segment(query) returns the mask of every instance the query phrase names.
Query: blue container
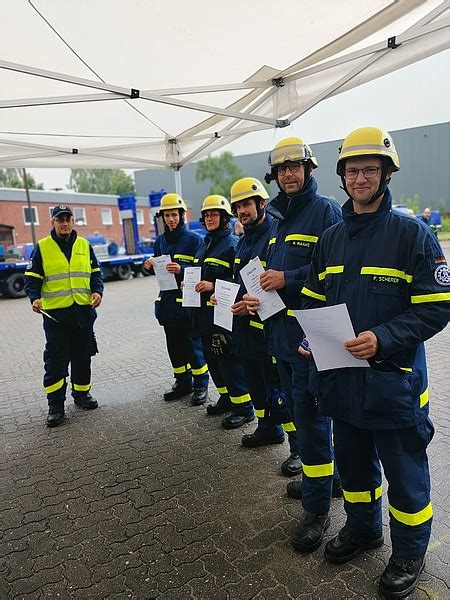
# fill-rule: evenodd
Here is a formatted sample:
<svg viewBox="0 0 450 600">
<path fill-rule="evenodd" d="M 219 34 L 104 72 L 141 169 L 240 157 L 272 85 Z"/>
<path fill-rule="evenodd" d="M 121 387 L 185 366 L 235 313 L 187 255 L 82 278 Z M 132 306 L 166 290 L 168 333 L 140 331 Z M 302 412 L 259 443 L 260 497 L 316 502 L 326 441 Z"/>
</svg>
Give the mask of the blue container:
<svg viewBox="0 0 450 600">
<path fill-rule="evenodd" d="M 154 191 L 152 190 L 149 194 L 149 204 L 151 208 L 156 208 L 160 206 L 160 203 L 161 199 L 166 193 L 164 189 L 159 190 L 161 191 Z"/>
</svg>

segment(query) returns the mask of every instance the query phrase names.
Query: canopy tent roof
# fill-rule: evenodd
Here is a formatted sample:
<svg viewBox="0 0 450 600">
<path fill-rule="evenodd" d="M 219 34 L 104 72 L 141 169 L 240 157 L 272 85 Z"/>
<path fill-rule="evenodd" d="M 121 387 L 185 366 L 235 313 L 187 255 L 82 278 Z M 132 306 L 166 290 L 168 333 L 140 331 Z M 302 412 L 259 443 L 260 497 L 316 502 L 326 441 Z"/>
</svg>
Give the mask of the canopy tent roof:
<svg viewBox="0 0 450 600">
<path fill-rule="evenodd" d="M 450 44 L 450 0 L 314 0 L 286 0 L 276 7 L 272 0 L 230 0 L 221 4 L 203 0 L 76 0 L 3 0 L 0 72 L 0 167 L 130 168 L 172 168 L 177 169 L 253 131 L 285 127 L 321 101 L 449 48 Z"/>
</svg>

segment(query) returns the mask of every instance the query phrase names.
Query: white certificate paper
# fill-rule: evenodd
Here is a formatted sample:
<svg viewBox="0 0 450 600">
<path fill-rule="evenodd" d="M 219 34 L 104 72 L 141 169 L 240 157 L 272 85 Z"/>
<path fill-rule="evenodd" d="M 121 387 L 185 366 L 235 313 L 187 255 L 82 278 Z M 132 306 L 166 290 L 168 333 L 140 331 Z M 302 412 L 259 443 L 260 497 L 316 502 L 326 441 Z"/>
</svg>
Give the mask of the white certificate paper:
<svg viewBox="0 0 450 600">
<path fill-rule="evenodd" d="M 161 255 L 163 256 L 153 257 L 153 266 L 156 277 L 161 291 L 165 291 L 174 290 L 178 289 L 178 285 L 174 274 L 167 271 L 166 268 L 167 265 L 172 262 L 170 255 Z"/>
<path fill-rule="evenodd" d="M 200 282 L 201 278 L 201 267 L 188 267 L 184 269 L 184 280 L 182 302 L 183 307 L 201 307 L 201 298 L 200 293 L 196 292 L 194 288 L 195 288 L 196 284 Z"/>
<path fill-rule="evenodd" d="M 262 322 L 286 307 L 276 290 L 264 291 L 260 285 L 260 275 L 265 271 L 259 258 L 259 256 L 249 262 L 246 266 L 241 269 L 240 274 L 248 293 L 252 296 L 259 298 L 260 303 L 257 312 Z"/>
<path fill-rule="evenodd" d="M 296 317 L 306 335 L 314 360 L 319 371 L 348 367 L 369 367 L 368 361 L 354 358 L 344 347 L 344 343 L 356 337 L 346 304 L 306 310 L 295 311 Z"/>
<path fill-rule="evenodd" d="M 233 319 L 233 315 L 231 311 L 231 307 L 234 302 L 241 285 L 217 279 L 215 283 L 215 295 L 217 303 L 214 307 L 214 324 L 230 331 L 232 331 Z"/>
</svg>

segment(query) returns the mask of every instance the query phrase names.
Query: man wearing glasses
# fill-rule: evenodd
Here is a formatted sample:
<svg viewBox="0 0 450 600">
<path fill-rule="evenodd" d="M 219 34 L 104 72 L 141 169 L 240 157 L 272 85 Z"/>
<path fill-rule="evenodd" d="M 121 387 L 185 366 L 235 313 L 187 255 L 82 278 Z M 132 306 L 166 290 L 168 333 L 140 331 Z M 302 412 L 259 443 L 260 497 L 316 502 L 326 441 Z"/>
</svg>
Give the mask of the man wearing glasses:
<svg viewBox="0 0 450 600">
<path fill-rule="evenodd" d="M 349 197 L 343 208 L 344 221 L 323 234 L 313 258 L 308 278 L 302 291 L 305 309 L 346 303 L 357 336 L 345 343 L 345 348 L 354 358 L 368 360 L 367 368 L 332 369 L 318 373 L 316 386 L 320 412 L 333 418 L 337 462 L 342 479 L 346 524 L 336 537 L 326 544 L 325 559 L 336 564 L 344 564 L 366 550 L 383 545 L 382 512 L 382 465 L 388 484 L 388 501 L 392 554 L 379 582 L 381 594 L 391 598 L 404 598 L 413 592 L 424 566 L 424 559 L 430 536 L 433 510 L 430 499 L 430 480 L 426 449 L 433 436 L 434 429 L 429 416 L 428 384 L 424 342 L 443 329 L 450 318 L 450 272 L 436 237 L 426 225 L 392 209 L 391 196 L 388 186 L 392 174 L 401 167 L 391 135 L 375 127 L 364 127 L 351 132 L 343 142 L 337 165 L 337 172 Z M 308 357 L 308 352 L 299 347 L 300 354 Z"/>
<path fill-rule="evenodd" d="M 99 265 L 92 248 L 87 240 L 79 236 L 74 229 L 74 220 L 72 211 L 68 206 L 62 205 L 53 208 L 51 221 L 53 228 L 50 235 L 40 240 L 36 245 L 25 273 L 25 288 L 32 304 L 32 308 L 34 312 L 43 314 L 43 325 L 46 337 L 44 356 L 45 371 L 44 376 L 44 389 L 47 395 L 48 409 L 47 426 L 52 427 L 59 425 L 64 418 L 65 412 L 64 408 L 69 362 L 71 369 L 70 375 L 72 392 L 75 404 L 85 409 L 94 409 L 98 407 L 97 401 L 90 395 L 91 381 L 91 358 L 97 351 L 93 327 L 96 316 L 96 309 L 101 303 L 103 291 L 103 283 Z"/>
<path fill-rule="evenodd" d="M 293 498 L 301 498 L 304 511 L 302 522 L 295 529 L 292 540 L 294 548 L 301 552 L 309 552 L 318 548 L 322 541 L 324 533 L 330 522 L 328 515 L 332 494 L 334 469 L 330 417 L 318 416 L 316 399 L 309 389 L 309 371 L 310 361 L 299 355 L 297 348 L 303 334 L 293 311 L 300 308 L 301 296 L 300 292 L 308 273 L 314 248 L 323 231 L 341 220 L 341 210 L 337 202 L 318 194 L 317 183 L 312 174 L 318 163 L 310 147 L 300 138 L 292 137 L 280 141 L 269 155 L 270 174 L 266 175 L 266 181 L 275 180 L 280 190 L 278 195 L 269 203 L 266 210 L 275 220 L 269 243 L 267 258 L 267 269 L 260 279 L 261 287 L 266 291 L 277 290 L 287 307 L 266 321 L 265 330 L 268 341 L 268 350 L 276 359 L 282 386 L 286 396 L 291 422 L 285 426 L 289 437 L 291 455 L 282 465 L 283 474 L 290 476 L 299 474 L 303 466 L 303 481 L 288 483 L 288 494 Z M 251 312 L 258 308 L 258 299 L 247 295 L 243 296 Z M 334 495 L 341 494 L 337 481 Z"/>
</svg>

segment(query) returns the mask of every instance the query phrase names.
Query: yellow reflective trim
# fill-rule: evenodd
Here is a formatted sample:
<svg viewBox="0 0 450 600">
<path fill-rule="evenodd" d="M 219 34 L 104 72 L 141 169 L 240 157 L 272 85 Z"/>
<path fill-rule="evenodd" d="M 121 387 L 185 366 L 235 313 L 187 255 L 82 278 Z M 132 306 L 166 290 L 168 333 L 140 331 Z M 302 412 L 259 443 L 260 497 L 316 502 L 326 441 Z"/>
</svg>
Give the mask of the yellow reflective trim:
<svg viewBox="0 0 450 600">
<path fill-rule="evenodd" d="M 296 431 L 296 428 L 293 422 L 289 422 L 287 423 L 283 423 L 282 426 L 284 431 L 288 433 L 288 432 L 292 432 Z"/>
<path fill-rule="evenodd" d="M 250 320 L 249 323 L 250 326 L 263 330 L 264 328 L 264 324 L 256 321 Z"/>
<path fill-rule="evenodd" d="M 261 261 L 262 266 L 264 267 L 268 266 L 267 265 L 266 261 Z"/>
<path fill-rule="evenodd" d="M 179 259 L 190 261 L 192 261 L 194 260 L 194 256 L 187 255 L 181 254 L 175 254 L 174 256 L 174 260 L 178 258 Z"/>
<path fill-rule="evenodd" d="M 406 367 L 400 367 L 401 369 L 402 370 L 406 372 L 412 372 L 413 370 L 412 368 Z"/>
<path fill-rule="evenodd" d="M 194 263 L 198 263 L 200 259 L 198 258 L 194 258 Z"/>
<path fill-rule="evenodd" d="M 302 234 L 290 234 L 285 237 L 285 242 L 294 241 L 305 241 L 315 243 L 319 240 L 318 236 L 314 236 Z"/>
<path fill-rule="evenodd" d="M 305 287 L 303 287 L 301 291 L 301 293 L 305 295 L 324 302 L 326 301 L 326 296 L 314 292 Z"/>
<path fill-rule="evenodd" d="M 272 356 L 272 364 L 276 364 L 277 362 L 275 356 Z"/>
<path fill-rule="evenodd" d="M 191 365 L 189 362 L 186 366 L 187 371 L 188 370 L 191 370 Z"/>
<path fill-rule="evenodd" d="M 276 241 L 276 237 L 274 237 L 270 239 L 268 243 L 268 245 L 271 245 L 275 243 Z"/>
<path fill-rule="evenodd" d="M 332 266 L 326 267 L 325 271 L 319 273 L 318 277 L 319 281 L 325 279 L 326 275 L 329 274 L 334 274 L 343 273 L 344 271 L 344 265 L 339 265 L 335 266 Z"/>
<path fill-rule="evenodd" d="M 334 463 L 333 461 L 330 463 L 319 465 L 305 465 L 302 461 L 302 465 L 303 473 L 308 477 L 313 478 L 329 476 L 332 476 L 334 472 Z"/>
<path fill-rule="evenodd" d="M 24 275 L 34 277 L 42 280 L 44 279 L 43 276 L 40 275 L 31 271 L 25 271 Z"/>
<path fill-rule="evenodd" d="M 235 264 L 240 264 L 241 262 L 241 258 L 235 258 Z"/>
<path fill-rule="evenodd" d="M 368 503 L 372 502 L 372 496 L 370 491 L 352 492 L 347 491 L 343 489 L 343 494 L 344 498 L 347 502 L 354 503 Z M 378 486 L 374 491 L 375 500 L 378 500 L 382 495 L 382 486 Z"/>
<path fill-rule="evenodd" d="M 214 305 L 211 301 L 207 301 L 206 305 L 210 307 L 213 307 Z"/>
<path fill-rule="evenodd" d="M 296 317 L 294 310 L 290 309 L 287 309 L 287 316 L 292 317 Z"/>
<path fill-rule="evenodd" d="M 230 399 L 233 404 L 239 404 L 244 403 L 252 401 L 251 400 L 250 394 L 247 393 L 240 396 L 236 397 L 230 395 Z"/>
<path fill-rule="evenodd" d="M 439 293 L 435 294 L 431 294 L 411 296 L 411 301 L 413 304 L 420 303 L 433 302 L 446 301 L 450 301 L 450 293 Z"/>
<path fill-rule="evenodd" d="M 255 411 L 254 411 L 257 418 L 264 418 L 265 414 L 265 409 L 260 409 L 262 410 L 255 409 Z"/>
<path fill-rule="evenodd" d="M 93 273 L 101 271 L 100 270 L 100 268 L 93 268 L 91 272 Z"/>
<path fill-rule="evenodd" d="M 420 394 L 420 408 L 423 408 L 429 401 L 429 397 L 428 386 L 422 394 Z"/>
<path fill-rule="evenodd" d="M 175 368 L 174 366 L 173 370 L 174 374 L 180 374 L 185 373 L 187 369 L 186 370 L 186 365 L 183 365 L 183 366 Z"/>
<path fill-rule="evenodd" d="M 229 268 L 230 267 L 230 263 L 217 258 L 209 257 L 204 260 L 204 263 L 211 263 L 221 265 Z"/>
<path fill-rule="evenodd" d="M 228 394 L 228 390 L 227 387 L 223 386 L 225 387 L 216 387 L 217 390 L 219 394 Z"/>
<path fill-rule="evenodd" d="M 63 378 L 54 384 L 46 387 L 44 387 L 44 391 L 47 393 L 45 394 L 49 394 L 56 391 L 60 389 L 64 386 L 66 380 Z"/>
<path fill-rule="evenodd" d="M 71 387 L 74 391 L 86 392 L 90 390 L 91 388 L 91 384 L 84 385 L 72 384 Z"/>
<path fill-rule="evenodd" d="M 156 302 L 157 302 L 161 301 L 161 297 L 160 296 L 156 298 L 155 301 Z"/>
<path fill-rule="evenodd" d="M 362 275 L 380 275 L 384 276 L 397 277 L 401 279 L 404 279 L 407 283 L 411 283 L 413 280 L 413 276 L 407 274 L 403 271 L 391 268 L 375 267 L 362 267 L 360 273 Z"/>
<path fill-rule="evenodd" d="M 205 362 L 205 365 L 202 367 L 198 369 L 192 369 L 192 373 L 194 376 L 201 375 L 207 372 L 208 370 L 208 366 Z"/>
<path fill-rule="evenodd" d="M 183 298 L 176 298 L 176 302 L 181 303 L 183 302 Z"/>
<path fill-rule="evenodd" d="M 423 509 L 415 513 L 408 513 L 400 511 L 392 507 L 391 503 L 388 506 L 389 511 L 394 518 L 398 521 L 404 524 L 411 526 L 416 526 L 421 524 L 429 520 L 433 515 L 432 505 L 431 502 Z"/>
</svg>

